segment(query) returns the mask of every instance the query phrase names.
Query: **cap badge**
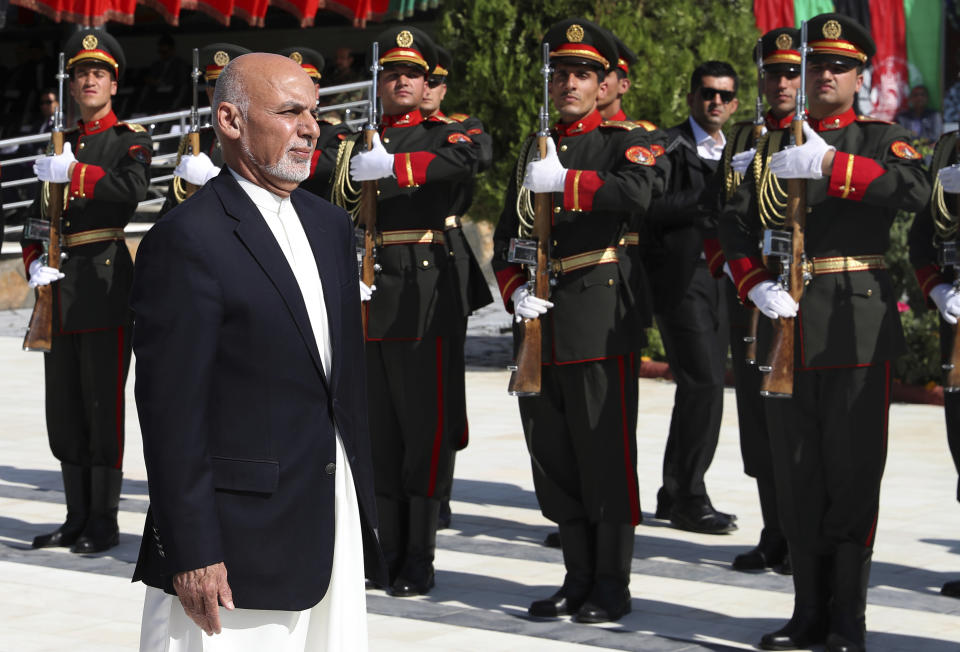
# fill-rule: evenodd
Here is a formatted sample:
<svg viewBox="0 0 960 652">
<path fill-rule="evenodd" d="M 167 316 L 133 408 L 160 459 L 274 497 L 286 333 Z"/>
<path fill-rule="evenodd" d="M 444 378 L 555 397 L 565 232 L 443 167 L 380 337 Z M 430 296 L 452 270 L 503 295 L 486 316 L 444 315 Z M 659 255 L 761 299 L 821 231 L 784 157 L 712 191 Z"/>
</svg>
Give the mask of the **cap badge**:
<svg viewBox="0 0 960 652">
<path fill-rule="evenodd" d="M 296 51 L 293 51 L 288 57 L 298 64 L 302 64 L 303 60 L 303 58 L 300 52 Z"/>
<path fill-rule="evenodd" d="M 776 40 L 776 45 L 778 49 L 783 50 L 788 50 L 792 48 L 793 40 L 789 34 L 784 33 L 778 36 Z"/>
<path fill-rule="evenodd" d="M 843 32 L 839 22 L 831 19 L 825 23 L 822 29 L 823 37 L 834 40 L 839 38 Z"/>
<path fill-rule="evenodd" d="M 213 59 L 215 64 L 219 66 L 225 66 L 229 63 L 230 59 L 229 55 L 225 51 L 219 50 L 214 55 Z"/>
<path fill-rule="evenodd" d="M 584 37 L 584 29 L 578 24 L 571 24 L 566 31 L 566 37 L 569 42 L 578 43 L 582 42 Z"/>
<path fill-rule="evenodd" d="M 82 45 L 85 50 L 92 50 L 97 48 L 99 41 L 97 37 L 91 34 L 86 35 L 82 41 Z"/>
<path fill-rule="evenodd" d="M 396 41 L 397 45 L 402 48 L 408 48 L 413 45 L 414 40 L 413 36 L 411 32 L 407 30 L 402 30 L 397 36 Z"/>
</svg>

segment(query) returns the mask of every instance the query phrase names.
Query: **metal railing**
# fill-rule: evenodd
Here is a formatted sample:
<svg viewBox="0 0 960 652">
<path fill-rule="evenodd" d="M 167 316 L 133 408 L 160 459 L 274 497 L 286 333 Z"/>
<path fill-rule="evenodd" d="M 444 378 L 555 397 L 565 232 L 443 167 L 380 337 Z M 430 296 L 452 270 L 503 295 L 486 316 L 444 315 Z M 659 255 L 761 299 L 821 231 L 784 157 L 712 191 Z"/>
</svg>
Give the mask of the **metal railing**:
<svg viewBox="0 0 960 652">
<path fill-rule="evenodd" d="M 366 120 L 366 113 L 369 96 L 371 81 L 363 81 L 321 88 L 319 92 L 320 97 L 356 92 L 361 92 L 361 99 L 330 105 L 319 104 L 319 113 L 342 112 L 348 125 L 357 130 Z M 147 128 L 156 152 L 165 141 L 182 138 L 188 131 L 190 108 L 185 110 L 126 119 L 125 122 L 139 124 Z M 172 166 L 178 154 L 174 152 L 153 156 L 151 163 L 151 176 L 148 194 L 154 197 L 140 202 L 137 209 L 141 213 L 151 212 L 163 204 L 169 183 L 173 179 Z M 16 146 L 48 143 L 51 137 L 48 133 L 0 140 L 0 151 Z M 14 165 L 28 164 L 44 156 L 43 154 L 0 158 L 0 167 L 8 169 Z M 5 191 L 32 186 L 39 182 L 36 176 L 26 178 L 4 181 L 0 185 Z M 34 199 L 26 199 L 2 204 L 2 210 L 9 216 L 32 203 Z M 4 236 L 18 236 L 22 231 L 22 225 L 11 225 L 4 229 Z M 210 107 L 202 107 L 198 112 L 201 118 L 208 118 L 211 113 Z M 167 123 L 171 126 L 161 130 Z M 161 174 L 153 174 L 154 169 Z"/>
</svg>

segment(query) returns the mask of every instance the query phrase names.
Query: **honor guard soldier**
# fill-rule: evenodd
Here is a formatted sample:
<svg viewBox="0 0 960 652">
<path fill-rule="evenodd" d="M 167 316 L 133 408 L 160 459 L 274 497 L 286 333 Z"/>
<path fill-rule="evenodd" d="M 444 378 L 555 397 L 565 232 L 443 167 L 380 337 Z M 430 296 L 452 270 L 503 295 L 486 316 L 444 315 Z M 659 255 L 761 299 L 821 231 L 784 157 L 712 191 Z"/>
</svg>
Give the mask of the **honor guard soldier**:
<svg viewBox="0 0 960 652">
<path fill-rule="evenodd" d="M 361 153 L 352 140 L 340 152 L 333 192 L 335 201 L 352 209 L 349 190 L 364 181 L 376 181 L 376 272 L 374 288 L 360 283 L 364 303 L 369 412 L 381 543 L 389 568 L 391 596 L 404 597 L 427 593 L 434 585 L 433 561 L 440 504 L 449 489 L 453 449 L 450 443 L 462 437 L 464 426 L 448 408 L 464 399 L 450 396 L 450 388 L 463 387 L 463 379 L 451 380 L 451 373 L 463 374 L 463 362 L 451 362 L 451 356 L 460 355 L 464 313 L 455 262 L 445 236 L 446 220 L 463 184 L 469 182 L 477 168 L 477 147 L 458 122 L 425 121 L 420 110 L 428 73 L 438 64 L 435 46 L 426 34 L 414 27 L 395 27 L 377 37 L 381 70 L 376 90 L 384 108 L 381 125 L 370 150 Z"/>
<path fill-rule="evenodd" d="M 457 195 L 445 221 L 445 238 L 456 268 L 457 280 L 464 312 L 460 339 L 450 357 L 450 365 L 465 364 L 464 350 L 468 317 L 473 312 L 493 302 L 493 298 L 482 271 L 462 229 L 461 220 L 472 203 L 475 184 L 472 179 L 459 185 Z M 447 90 L 453 64 L 452 58 L 447 50 L 437 46 L 438 64 L 427 78 L 420 110 L 425 120 L 446 123 L 456 122 L 461 124 L 477 148 L 478 173 L 485 171 L 492 164 L 492 137 L 486 132 L 482 121 L 468 114 L 456 113 L 446 116 L 440 109 Z M 466 412 L 465 368 L 460 371 L 451 367 L 448 376 L 451 382 L 448 386 L 451 423 L 462 426 L 460 437 L 455 432 L 451 444 L 456 452 L 465 448 L 469 440 L 469 429 Z M 449 500 L 452 487 L 454 464 L 451 462 L 448 492 L 443 498 L 438 523 L 439 530 L 449 527 L 451 516 Z"/>
<path fill-rule="evenodd" d="M 857 116 L 853 107 L 863 80 L 862 71 L 876 49 L 867 29 L 841 14 L 820 14 L 807 23 L 809 46 L 805 89 L 810 116 L 803 129 L 804 144 L 791 148 L 788 132 L 771 132 L 759 143 L 757 156 L 765 168 L 753 170 L 724 209 L 720 224 L 720 238 L 742 302 L 751 303 L 770 319 L 761 319 L 759 352 L 766 353 L 774 325 L 794 341 L 784 353 L 793 356 L 793 373 L 784 373 L 773 355 L 764 360 L 771 368 L 765 382 L 782 372 L 792 391 L 770 391 L 764 399 L 782 528 L 789 544 L 795 591 L 794 613 L 786 626 L 761 638 L 760 648 L 778 650 L 801 648 L 822 643 L 831 651 L 864 650 L 866 593 L 878 514 L 880 484 L 885 460 L 892 362 L 905 348 L 896 303 L 898 299 L 883 260 L 896 210 L 919 211 L 931 192 L 908 132 L 897 125 Z M 779 242 L 788 242 L 791 265 L 801 265 L 802 279 L 790 281 L 789 292 L 764 265 L 756 248 L 763 232 L 772 245 L 764 248 L 768 256 L 776 257 Z M 783 231 L 788 215 L 780 206 L 791 196 L 801 230 Z M 798 305 L 791 293 L 803 289 Z"/>
<path fill-rule="evenodd" d="M 617 58 L 617 49 L 607 31 L 580 17 L 553 24 L 546 34 L 551 66 L 549 96 L 560 117 L 546 141 L 547 157 L 533 161 L 538 139 L 531 138 L 523 146 L 494 237 L 494 268 L 505 306 L 520 320 L 540 319 L 542 335 L 542 372 L 539 395 L 519 397 L 519 407 L 539 504 L 543 515 L 558 524 L 566 573 L 562 587 L 551 597 L 531 603 L 528 613 L 539 618 L 571 614 L 581 623 L 616 621 L 631 610 L 629 584 L 635 527 L 641 518 L 636 469 L 637 362 L 639 318 L 627 271 L 622 267 L 617 248 L 636 210 L 643 210 L 664 185 L 646 131 L 629 122 L 604 122 L 597 108 L 597 90 Z M 526 269 L 508 254 L 512 240 L 531 237 L 530 194 L 548 194 L 551 202 L 549 235 L 551 286 L 549 300 L 537 296 L 526 283 Z"/>
<path fill-rule="evenodd" d="M 311 162 L 310 177 L 299 186 L 325 199 L 330 199 L 331 179 L 336 163 L 339 146 L 351 133 L 349 127 L 335 113 L 329 112 L 321 116 L 319 111 L 315 111 L 320 132 Z M 311 78 L 319 91 L 324 63 L 324 57 L 315 50 L 300 46 L 293 46 L 277 52 L 279 55 L 287 57 L 298 63 Z"/>
<path fill-rule="evenodd" d="M 218 175 L 223 164 L 223 159 L 218 140 L 212 127 L 209 123 L 199 128 L 199 152 L 191 154 L 189 150 L 189 135 L 185 135 L 179 143 L 177 164 L 174 170 L 174 177 L 168 189 L 165 201 L 159 213 L 161 217 L 189 196 L 186 184 L 191 184 L 196 187 L 202 186 L 210 179 Z M 230 61 L 251 51 L 243 47 L 226 43 L 215 43 L 199 49 L 199 66 L 203 77 L 208 105 L 212 104 L 216 81 L 222 71 Z"/>
<path fill-rule="evenodd" d="M 790 573 L 787 543 L 780 526 L 768 431 L 763 412 L 761 377 L 753 350 L 748 354 L 748 343 L 756 343 L 757 310 L 740 303 L 733 288 L 727 287 L 727 306 L 730 335 L 730 348 L 736 395 L 741 451 L 745 473 L 756 479 L 763 526 L 758 544 L 752 549 L 735 557 L 732 565 L 735 570 L 750 571 L 772 568 L 785 575 Z M 714 216 L 718 217 L 724 203 L 731 199 L 756 155 L 755 142 L 764 132 L 788 129 L 794 117 L 801 62 L 799 31 L 793 28 L 778 28 L 764 34 L 754 51 L 754 59 L 759 61 L 758 74 L 763 75 L 758 91 L 756 120 L 737 123 L 732 129 L 710 192 L 714 207 Z M 704 249 L 712 275 L 721 279 L 728 268 L 717 237 L 704 240 Z M 761 95 L 770 107 L 764 114 Z"/>
<path fill-rule="evenodd" d="M 45 264 L 42 242 L 24 234 L 23 255 L 31 287 L 53 283 L 53 333 L 51 351 L 44 356 L 47 427 L 52 452 L 61 463 L 67 507 L 67 520 L 54 532 L 34 538 L 33 547 L 72 546 L 71 552 L 88 553 L 106 550 L 118 544 L 117 516 L 121 486 L 124 439 L 124 387 L 130 359 L 131 314 L 128 303 L 134 267 L 124 239 L 124 228 L 147 191 L 152 148 L 150 138 L 142 126 L 118 121 L 110 105 L 126 62 L 121 48 L 114 38 L 102 30 L 83 29 L 72 36 L 65 47 L 71 94 L 82 116 L 77 128 L 65 133 L 64 153 L 37 160 L 33 169 L 43 183 L 68 186 L 61 223 L 61 245 L 65 254 L 58 271 Z M 33 218 L 42 218 L 50 201 L 48 189 L 31 207 Z"/>
<path fill-rule="evenodd" d="M 933 189 L 929 203 L 915 218 L 910 234 L 910 259 L 920 286 L 929 304 L 935 305 L 940 312 L 940 347 L 947 375 L 944 385 L 944 405 L 948 444 L 955 466 L 960 474 L 960 366 L 958 341 L 956 335 L 957 323 L 960 313 L 960 260 L 957 256 L 958 225 L 960 227 L 960 139 L 956 130 L 942 136 L 937 143 L 930 165 L 930 179 Z M 951 580 L 942 585 L 941 594 L 960 599 L 960 580 Z M 957 496 L 960 501 L 960 483 Z"/>
</svg>

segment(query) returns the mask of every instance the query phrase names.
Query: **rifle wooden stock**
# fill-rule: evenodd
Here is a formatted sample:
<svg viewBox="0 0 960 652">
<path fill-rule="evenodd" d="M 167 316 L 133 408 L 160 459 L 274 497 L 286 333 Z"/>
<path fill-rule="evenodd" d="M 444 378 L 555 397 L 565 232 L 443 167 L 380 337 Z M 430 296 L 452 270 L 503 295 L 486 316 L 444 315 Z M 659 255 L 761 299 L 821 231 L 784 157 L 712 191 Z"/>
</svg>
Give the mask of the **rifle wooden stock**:
<svg viewBox="0 0 960 652">
<path fill-rule="evenodd" d="M 374 256 L 377 215 L 377 200 L 378 186 L 377 181 L 363 181 L 361 188 L 361 197 L 358 216 L 358 224 L 364 228 L 364 252 L 361 265 L 361 281 L 368 286 L 372 287 L 375 282 L 375 260 Z M 372 148 L 374 135 L 378 132 L 368 128 L 364 133 L 365 142 L 368 150 Z M 361 305 L 363 331 L 366 332 L 366 323 L 367 313 L 366 304 Z"/>
<path fill-rule="evenodd" d="M 200 152 L 200 148 L 199 131 L 191 131 L 188 135 L 188 141 L 190 150 L 190 155 L 197 156 Z M 184 182 L 185 198 L 189 197 L 199 189 L 199 186 L 188 182 Z"/>
<path fill-rule="evenodd" d="M 522 396 L 538 396 L 541 390 L 542 352 L 542 326 L 539 318 L 523 320 L 521 324 L 521 339 L 517 355 L 516 366 L 511 375 L 507 390 L 511 395 Z M 535 193 L 534 198 L 534 221 L 533 234 L 537 241 L 537 264 L 534 283 L 534 293 L 539 299 L 549 299 L 549 273 L 548 252 L 551 224 L 551 196 L 547 193 Z M 547 136 L 539 136 L 538 145 L 541 161 L 547 157 Z"/>
<path fill-rule="evenodd" d="M 35 291 L 35 303 L 23 344 L 23 350 L 49 352 L 52 344 L 53 300 L 52 284 L 37 287 Z M 47 266 L 59 269 L 61 256 L 60 245 L 60 224 L 63 207 L 64 184 L 49 183 L 49 199 L 47 205 L 47 214 L 50 222 L 49 237 L 49 245 L 47 251 Z M 54 153 L 60 155 L 63 151 L 64 138 L 62 131 L 54 131 L 52 135 Z"/>
<path fill-rule="evenodd" d="M 954 326 L 954 334 L 949 364 L 946 368 L 947 372 L 944 384 L 944 391 L 949 392 L 960 392 L 960 323 Z M 956 215 L 960 216 L 960 195 L 956 199 Z M 957 157 L 960 161 L 960 138 L 957 139 Z M 954 274 L 960 274 L 960 269 L 954 268 Z"/>
<path fill-rule="evenodd" d="M 762 379 L 761 394 L 768 397 L 793 397 L 794 363 L 794 318 L 779 318 L 773 322 L 773 338 L 766 365 L 771 369 Z M 806 214 L 806 183 L 804 179 L 787 179 L 788 194 L 784 228 L 792 233 L 792 257 L 789 278 L 789 294 L 798 304 L 802 296 L 804 284 L 802 263 L 804 259 L 804 229 Z M 803 144 L 802 121 L 794 120 L 791 126 L 796 144 Z"/>
</svg>

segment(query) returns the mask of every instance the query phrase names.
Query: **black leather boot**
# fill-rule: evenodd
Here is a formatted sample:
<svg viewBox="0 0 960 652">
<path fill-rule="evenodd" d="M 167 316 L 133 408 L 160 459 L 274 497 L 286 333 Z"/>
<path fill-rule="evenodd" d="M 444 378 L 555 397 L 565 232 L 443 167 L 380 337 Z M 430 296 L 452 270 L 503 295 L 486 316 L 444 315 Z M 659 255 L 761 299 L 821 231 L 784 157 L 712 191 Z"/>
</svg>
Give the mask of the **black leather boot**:
<svg viewBox="0 0 960 652">
<path fill-rule="evenodd" d="M 834 559 L 833 588 L 833 598 L 830 611 L 830 625 L 826 648 L 827 652 L 863 652 L 865 648 L 865 615 L 872 551 L 858 544 L 839 544 Z"/>
<path fill-rule="evenodd" d="M 776 494 L 772 479 L 763 479 L 757 478 L 757 483 L 759 500 L 764 525 L 758 545 L 748 552 L 737 555 L 733 561 L 732 566 L 735 570 L 742 571 L 763 570 L 780 566 L 787 555 L 787 542 L 780 530 L 779 523 L 779 517 L 776 504 Z"/>
<path fill-rule="evenodd" d="M 827 594 L 828 588 L 825 575 L 825 559 L 819 555 L 806 552 L 801 553 L 791 548 L 790 552 L 793 569 L 793 578 L 795 590 L 795 601 L 793 615 L 783 628 L 763 636 L 759 644 L 760 648 L 766 650 L 791 650 L 805 648 L 825 642 L 827 631 Z"/>
<path fill-rule="evenodd" d="M 389 593 L 395 597 L 409 597 L 428 593 L 434 587 L 434 569 L 433 564 L 435 552 L 437 523 L 441 502 L 437 499 L 418 497 L 410 497 L 409 502 L 408 533 L 404 560 L 397 577 L 392 584 Z"/>
<path fill-rule="evenodd" d="M 578 611 L 575 620 L 581 623 L 598 623 L 615 621 L 631 611 L 631 596 L 628 590 L 634 543 L 634 528 L 633 524 L 599 523 L 596 527 L 596 570 L 593 586 L 587 600 Z"/>
<path fill-rule="evenodd" d="M 378 531 L 380 544 L 386 564 L 388 573 L 388 582 L 387 586 L 391 586 L 397 577 L 404 559 L 407 537 L 408 509 L 407 502 L 377 495 L 376 500 L 378 516 Z"/>
<path fill-rule="evenodd" d="M 119 545 L 119 532 L 117 518 L 122 481 L 122 471 L 109 467 L 97 466 L 90 469 L 90 514 L 83 532 L 71 548 L 72 553 L 95 553 L 104 551 Z"/>
<path fill-rule="evenodd" d="M 61 467 L 67 513 L 65 522 L 56 530 L 50 533 L 36 536 L 31 544 L 34 549 L 59 546 L 68 547 L 74 544 L 82 533 L 88 519 L 90 496 L 90 469 L 77 465 L 62 463 Z"/>
<path fill-rule="evenodd" d="M 566 573 L 562 587 L 549 598 L 533 602 L 527 610 L 531 616 L 545 618 L 554 618 L 567 614 L 576 614 L 586 599 L 592 584 L 594 573 L 594 529 L 585 521 L 579 520 L 559 525 L 559 535 L 562 540 L 562 551 Z"/>
</svg>

